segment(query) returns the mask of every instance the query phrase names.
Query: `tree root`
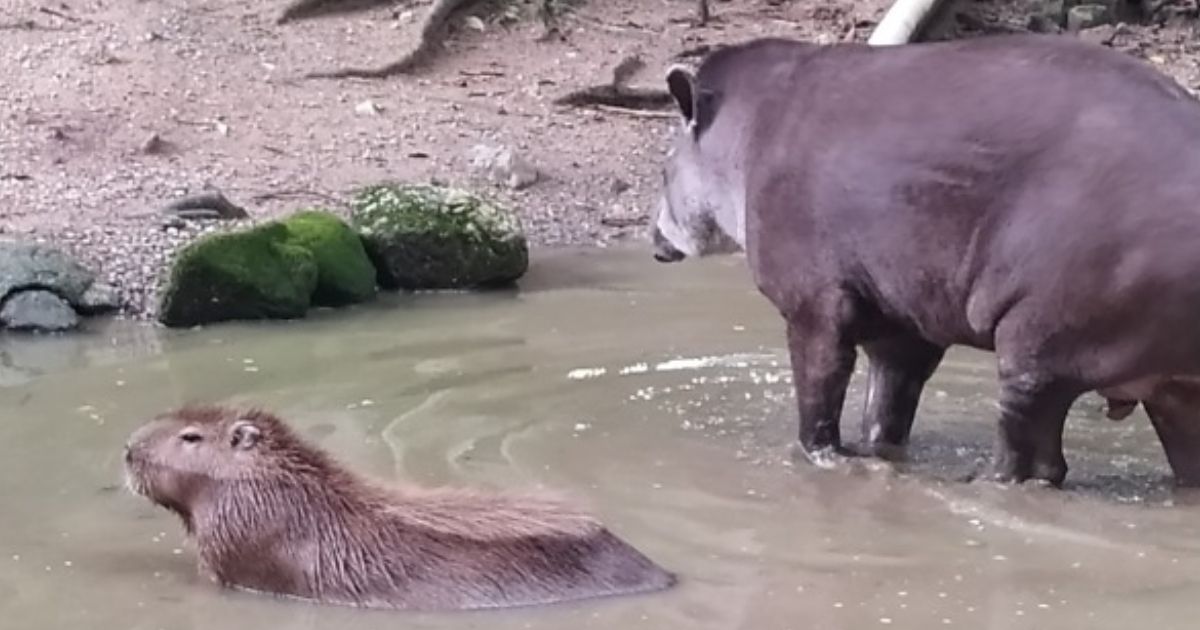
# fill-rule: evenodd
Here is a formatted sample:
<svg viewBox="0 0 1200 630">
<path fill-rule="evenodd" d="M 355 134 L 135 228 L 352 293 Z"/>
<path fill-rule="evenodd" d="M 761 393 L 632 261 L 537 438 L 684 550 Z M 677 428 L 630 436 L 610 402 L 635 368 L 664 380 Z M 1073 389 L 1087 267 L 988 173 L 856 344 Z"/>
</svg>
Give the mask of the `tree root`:
<svg viewBox="0 0 1200 630">
<path fill-rule="evenodd" d="M 306 74 L 304 78 L 361 78 L 382 79 L 410 72 L 428 60 L 436 47 L 441 45 L 444 35 L 444 28 L 451 17 L 457 12 L 482 0 L 435 0 L 420 22 L 420 34 L 416 44 L 412 47 L 396 61 L 381 67 L 371 68 L 346 68 L 329 71 L 319 71 Z"/>
<path fill-rule="evenodd" d="M 664 90 L 627 87 L 609 84 L 585 88 L 577 90 L 556 99 L 555 104 L 583 107 L 601 105 L 636 110 L 660 110 L 668 108 L 674 103 L 669 93 Z"/>
<path fill-rule="evenodd" d="M 223 193 L 215 189 L 208 189 L 203 192 L 178 199 L 166 205 L 163 209 L 164 214 L 177 216 L 181 218 L 220 219 L 244 219 L 250 217 L 246 210 L 228 200 Z"/>
<path fill-rule="evenodd" d="M 276 20 L 276 24 L 283 24 L 287 22 L 325 15 L 340 14 L 363 11 L 388 2 L 390 0 L 292 0 L 284 9 Z"/>
</svg>

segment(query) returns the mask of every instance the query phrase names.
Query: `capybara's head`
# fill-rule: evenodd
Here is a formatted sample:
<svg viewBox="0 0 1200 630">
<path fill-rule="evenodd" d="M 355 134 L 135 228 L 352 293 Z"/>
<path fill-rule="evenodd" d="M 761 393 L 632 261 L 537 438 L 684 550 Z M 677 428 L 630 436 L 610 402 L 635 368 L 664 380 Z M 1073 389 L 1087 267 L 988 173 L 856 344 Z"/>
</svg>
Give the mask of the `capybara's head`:
<svg viewBox="0 0 1200 630">
<path fill-rule="evenodd" d="M 652 234 L 655 259 L 661 262 L 676 262 L 687 258 L 738 251 L 741 247 L 739 234 L 744 233 L 744 201 L 739 198 L 730 180 L 739 166 L 730 150 L 733 130 L 717 123 L 716 118 L 721 95 L 709 89 L 701 89 L 693 73 L 679 64 L 670 68 L 667 75 L 667 87 L 679 109 L 682 123 L 670 146 L 663 169 L 663 188 Z"/>
<path fill-rule="evenodd" d="M 261 482 L 295 476 L 323 466 L 324 461 L 320 454 L 307 446 L 277 417 L 259 410 L 241 410 L 215 406 L 191 406 L 161 414 L 134 431 L 125 446 L 125 467 L 128 486 L 134 492 L 183 515 L 191 514 L 195 502 L 204 500 L 214 488 L 220 484 L 248 480 Z"/>
</svg>

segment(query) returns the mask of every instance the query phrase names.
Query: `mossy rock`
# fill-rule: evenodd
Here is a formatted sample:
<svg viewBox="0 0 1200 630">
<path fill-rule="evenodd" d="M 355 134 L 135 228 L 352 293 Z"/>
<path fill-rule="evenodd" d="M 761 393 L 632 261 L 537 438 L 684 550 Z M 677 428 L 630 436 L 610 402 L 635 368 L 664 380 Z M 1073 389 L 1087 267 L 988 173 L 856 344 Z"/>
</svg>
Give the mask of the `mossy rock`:
<svg viewBox="0 0 1200 630">
<path fill-rule="evenodd" d="M 518 217 L 510 211 L 480 196 L 455 188 L 418 184 L 383 184 L 365 188 L 357 192 L 352 201 L 352 223 L 359 232 L 378 271 L 378 284 L 389 289 L 454 289 L 483 288 L 510 285 L 525 274 L 528 267 L 528 242 Z"/>
<path fill-rule="evenodd" d="M 376 295 L 376 269 L 367 255 L 361 239 L 353 229 L 334 214 L 318 209 L 299 211 L 282 222 L 288 229 L 288 243 L 305 248 L 312 253 L 318 269 L 317 285 L 312 297 L 312 304 L 320 306 L 340 306 L 368 301 Z"/>
<path fill-rule="evenodd" d="M 284 224 L 272 222 L 246 231 L 205 236 L 183 248 L 178 254 L 160 298 L 157 319 L 169 326 L 187 326 L 229 320 L 270 319 L 293 319 L 305 316 L 318 280 L 318 267 L 313 255 L 305 248 L 288 242 L 289 230 Z"/>
</svg>

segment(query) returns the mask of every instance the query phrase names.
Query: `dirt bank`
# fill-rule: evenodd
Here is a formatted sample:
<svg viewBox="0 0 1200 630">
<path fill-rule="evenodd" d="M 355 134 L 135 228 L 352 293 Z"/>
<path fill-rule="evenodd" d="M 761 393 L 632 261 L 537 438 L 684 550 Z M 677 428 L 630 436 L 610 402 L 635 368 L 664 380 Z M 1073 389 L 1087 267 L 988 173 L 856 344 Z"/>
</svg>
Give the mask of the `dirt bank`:
<svg viewBox="0 0 1200 630">
<path fill-rule="evenodd" d="M 391 62 L 425 4 L 403 2 L 356 13 L 275 25 L 282 4 L 248 4 L 227 0 L 169 0 L 151 3 L 126 0 L 71 0 L 52 4 L 31 0 L 8 0 L 0 18 L 0 233 L 31 235 L 65 245 L 121 289 L 130 315 L 148 316 L 158 274 L 173 251 L 201 229 L 164 229 L 159 210 L 166 202 L 211 183 L 262 220 L 315 203 L 335 208 L 355 186 L 384 179 L 436 180 L 483 187 L 471 174 L 471 148 L 481 143 L 511 147 L 545 172 L 541 182 L 522 190 L 495 189 L 521 212 L 534 245 L 604 243 L 641 236 L 656 190 L 663 139 L 672 121 L 659 117 L 554 105 L 554 99 L 576 88 L 608 82 L 614 66 L 630 55 L 640 55 L 646 67 L 630 81 L 634 86 L 659 87 L 663 68 L 680 51 L 767 34 L 831 41 L 865 40 L 887 2 L 736 0 L 714 3 L 716 20 L 703 28 L 693 25 L 695 2 L 688 0 L 611 0 L 588 3 L 559 19 L 559 34 L 547 37 L 544 24 L 531 16 L 505 21 L 504 10 L 455 21 L 446 49 L 420 73 L 383 80 L 301 78 L 307 72 L 346 66 L 372 66 Z M 1199 75 L 1191 41 L 1181 30 L 1133 29 L 1134 53 L 1161 60 L 1164 68 L 1191 86 Z"/>
</svg>

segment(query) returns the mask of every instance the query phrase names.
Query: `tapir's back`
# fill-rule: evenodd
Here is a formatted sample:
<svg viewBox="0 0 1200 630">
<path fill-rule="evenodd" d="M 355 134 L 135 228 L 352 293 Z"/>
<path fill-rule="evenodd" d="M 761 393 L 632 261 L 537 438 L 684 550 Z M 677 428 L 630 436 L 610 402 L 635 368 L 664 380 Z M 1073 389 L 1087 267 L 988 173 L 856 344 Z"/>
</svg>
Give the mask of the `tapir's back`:
<svg viewBox="0 0 1200 630">
<path fill-rule="evenodd" d="M 1143 291 L 1200 270 L 1200 247 L 1200 221 L 1200 107 L 1180 86 L 1140 61 L 1118 52 L 1062 36 L 998 36 L 951 42 L 883 48 L 856 46 L 823 47 L 768 40 L 733 52 L 700 71 L 700 83 L 723 92 L 727 108 L 751 115 L 747 173 L 747 246 L 760 274 L 783 278 L 788 266 L 806 266 L 808 278 L 855 273 L 854 281 L 935 340 L 990 346 L 993 323 L 1017 295 L 1052 295 L 1059 310 L 1086 302 L 1089 309 L 1104 309 L 1103 296 L 1129 304 L 1120 291 Z"/>
</svg>

